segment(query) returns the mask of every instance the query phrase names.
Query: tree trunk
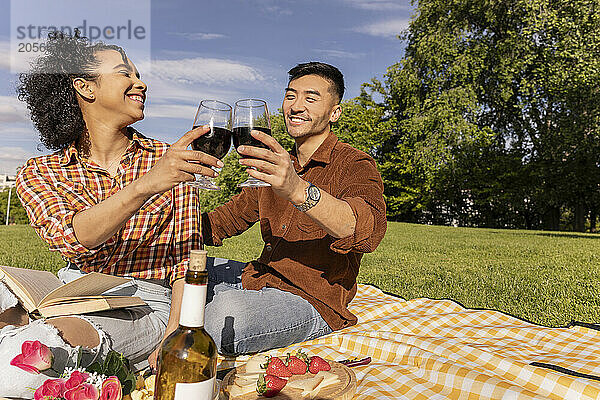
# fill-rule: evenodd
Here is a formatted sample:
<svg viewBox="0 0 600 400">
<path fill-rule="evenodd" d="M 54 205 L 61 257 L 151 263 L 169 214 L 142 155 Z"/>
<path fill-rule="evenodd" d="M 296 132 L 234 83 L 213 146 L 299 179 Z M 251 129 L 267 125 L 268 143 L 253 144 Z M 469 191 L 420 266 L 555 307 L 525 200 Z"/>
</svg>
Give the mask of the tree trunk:
<svg viewBox="0 0 600 400">
<path fill-rule="evenodd" d="M 577 232 L 585 232 L 585 225 L 586 215 L 587 213 L 584 206 L 581 204 L 576 204 L 575 209 L 575 213 L 574 230 Z"/>
<path fill-rule="evenodd" d="M 591 233 L 595 233 L 596 231 L 596 226 L 597 214 L 595 210 L 591 210 L 590 213 L 590 231 Z"/>
<path fill-rule="evenodd" d="M 554 207 L 548 210 L 547 210 L 543 217 L 544 223 L 544 230 L 558 231 L 560 227 L 560 207 Z"/>
</svg>

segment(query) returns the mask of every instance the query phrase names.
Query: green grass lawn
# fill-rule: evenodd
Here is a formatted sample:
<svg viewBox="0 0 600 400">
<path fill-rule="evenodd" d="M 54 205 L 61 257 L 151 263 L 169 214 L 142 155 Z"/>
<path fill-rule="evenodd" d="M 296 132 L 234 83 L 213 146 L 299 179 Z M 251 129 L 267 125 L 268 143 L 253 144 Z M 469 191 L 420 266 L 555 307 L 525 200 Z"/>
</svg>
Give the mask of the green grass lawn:
<svg viewBox="0 0 600 400">
<path fill-rule="evenodd" d="M 550 326 L 562 326 L 573 320 L 588 322 L 600 322 L 600 235 L 527 231 L 460 228 L 389 223 L 386 236 L 376 252 L 364 256 L 358 282 L 371 284 L 407 299 L 421 297 L 454 299 L 467 307 L 496 309 L 533 322 Z M 57 254 L 50 253 L 31 228 L 24 226 L 1 226 L 0 231 L 0 264 L 23 267 L 40 268 L 56 271 L 65 264 Z M 261 249 L 261 241 L 257 225 L 243 235 L 227 240 L 222 248 L 209 248 L 209 255 L 248 261 L 257 257 Z"/>
</svg>

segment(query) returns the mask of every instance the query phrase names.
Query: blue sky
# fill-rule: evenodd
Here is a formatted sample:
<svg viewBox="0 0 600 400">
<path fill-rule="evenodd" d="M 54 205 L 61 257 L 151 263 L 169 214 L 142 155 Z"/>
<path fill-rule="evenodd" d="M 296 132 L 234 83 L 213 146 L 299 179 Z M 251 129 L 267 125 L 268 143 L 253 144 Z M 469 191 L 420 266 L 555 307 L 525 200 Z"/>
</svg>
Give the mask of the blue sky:
<svg viewBox="0 0 600 400">
<path fill-rule="evenodd" d="M 150 67 L 132 57 L 149 88 L 144 120 L 134 125 L 146 135 L 172 143 L 190 128 L 198 102 L 206 98 L 216 98 L 232 104 L 239 98 L 254 97 L 266 99 L 273 114 L 280 107 L 289 69 L 300 62 L 321 61 L 336 65 L 346 78 L 346 99 L 358 96 L 361 84 L 375 77 L 381 78 L 387 67 L 400 60 L 403 53 L 403 43 L 395 36 L 407 27 L 413 8 L 408 0 L 186 0 L 155 1 L 150 2 Z M 11 72 L 9 55 L 11 29 L 10 0 L 0 0 L 0 112 L 0 173 L 14 173 L 16 167 L 31 157 L 48 153 L 41 145 L 24 107 L 16 98 L 14 92 L 17 76 Z M 136 8 L 124 10 L 119 5 L 109 8 L 109 13 L 128 13 L 135 19 Z M 72 0 L 54 0 L 58 8 Z M 70 12 L 65 5 L 65 16 Z"/>
</svg>

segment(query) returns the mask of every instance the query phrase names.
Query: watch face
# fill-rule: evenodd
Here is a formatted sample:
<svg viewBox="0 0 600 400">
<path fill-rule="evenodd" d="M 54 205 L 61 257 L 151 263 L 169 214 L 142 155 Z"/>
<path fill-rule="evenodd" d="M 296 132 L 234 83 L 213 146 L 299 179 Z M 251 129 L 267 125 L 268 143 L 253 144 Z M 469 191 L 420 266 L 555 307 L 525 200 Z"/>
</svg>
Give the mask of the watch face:
<svg viewBox="0 0 600 400">
<path fill-rule="evenodd" d="M 315 186 L 310 186 L 308 193 L 308 197 L 312 200 L 318 200 L 320 197 L 320 193 L 319 189 Z"/>
</svg>

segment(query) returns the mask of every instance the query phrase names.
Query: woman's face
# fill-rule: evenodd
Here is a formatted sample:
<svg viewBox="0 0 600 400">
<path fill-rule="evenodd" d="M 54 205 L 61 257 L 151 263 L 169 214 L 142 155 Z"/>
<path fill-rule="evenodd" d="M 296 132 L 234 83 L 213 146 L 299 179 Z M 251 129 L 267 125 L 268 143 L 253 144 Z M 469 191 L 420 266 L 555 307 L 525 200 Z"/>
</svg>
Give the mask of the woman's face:
<svg viewBox="0 0 600 400">
<path fill-rule="evenodd" d="M 95 99 L 89 104 L 89 110 L 106 121 L 112 121 L 124 127 L 145 118 L 143 113 L 147 87 L 145 83 L 140 80 L 140 76 L 136 68 L 128 58 L 125 63 L 120 53 L 113 50 L 104 50 L 95 54 L 99 62 L 97 69 L 99 76 L 97 80 L 91 84 Z"/>
</svg>

